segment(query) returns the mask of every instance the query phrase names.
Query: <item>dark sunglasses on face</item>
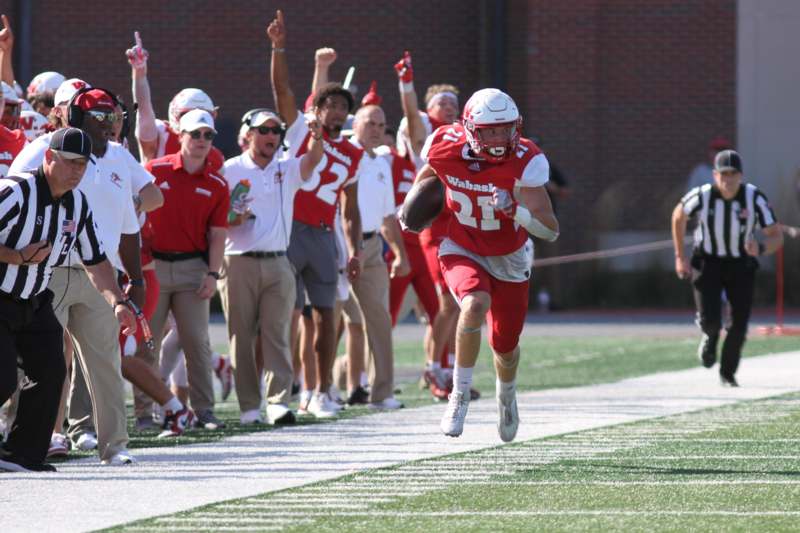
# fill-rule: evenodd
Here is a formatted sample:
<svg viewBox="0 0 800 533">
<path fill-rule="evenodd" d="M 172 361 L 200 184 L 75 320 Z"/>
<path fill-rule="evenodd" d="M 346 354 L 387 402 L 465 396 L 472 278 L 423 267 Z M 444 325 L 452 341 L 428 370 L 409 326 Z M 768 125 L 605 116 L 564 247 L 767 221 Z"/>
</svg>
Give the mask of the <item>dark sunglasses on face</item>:
<svg viewBox="0 0 800 533">
<path fill-rule="evenodd" d="M 206 140 L 210 141 L 214 139 L 216 135 L 216 132 L 210 131 L 202 132 L 198 130 L 194 130 L 196 131 L 188 132 L 190 137 L 195 140 L 199 140 L 202 136 Z"/>
<path fill-rule="evenodd" d="M 100 123 L 107 122 L 112 125 L 117 119 L 117 114 L 112 111 L 105 111 L 89 110 L 87 113 Z"/>
<path fill-rule="evenodd" d="M 272 133 L 276 135 L 280 135 L 283 131 L 281 127 L 279 126 L 270 127 L 266 126 L 260 126 L 256 128 L 252 128 L 257 130 L 259 134 L 264 135 L 269 134 L 267 133 Z"/>
</svg>

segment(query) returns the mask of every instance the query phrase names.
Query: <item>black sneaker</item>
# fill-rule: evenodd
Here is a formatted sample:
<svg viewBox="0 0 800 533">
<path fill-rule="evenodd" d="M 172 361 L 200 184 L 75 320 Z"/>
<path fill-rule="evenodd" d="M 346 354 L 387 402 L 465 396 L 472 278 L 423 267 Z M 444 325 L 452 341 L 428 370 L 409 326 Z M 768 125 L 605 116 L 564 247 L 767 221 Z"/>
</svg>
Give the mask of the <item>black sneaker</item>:
<svg viewBox="0 0 800 533">
<path fill-rule="evenodd" d="M 22 458 L 14 456 L 12 453 L 4 449 L 0 448 L 0 471 L 21 473 L 34 472 L 56 472 L 56 468 L 52 465 L 44 462 L 38 463 L 34 463 L 27 461 Z"/>
<path fill-rule="evenodd" d="M 735 388 L 740 386 L 733 375 L 728 375 L 720 374 L 720 382 L 723 387 L 728 387 Z"/>
<path fill-rule="evenodd" d="M 716 356 L 717 338 L 713 339 L 707 335 L 703 333 L 698 349 L 698 357 L 701 363 L 706 368 L 712 368 L 716 362 Z"/>
<path fill-rule="evenodd" d="M 369 394 L 362 386 L 357 386 L 349 396 L 346 403 L 351 406 L 359 404 L 362 405 L 369 403 Z"/>
<path fill-rule="evenodd" d="M 217 418 L 210 409 L 195 412 L 194 427 L 212 430 L 222 429 L 226 427 L 225 423 Z"/>
</svg>

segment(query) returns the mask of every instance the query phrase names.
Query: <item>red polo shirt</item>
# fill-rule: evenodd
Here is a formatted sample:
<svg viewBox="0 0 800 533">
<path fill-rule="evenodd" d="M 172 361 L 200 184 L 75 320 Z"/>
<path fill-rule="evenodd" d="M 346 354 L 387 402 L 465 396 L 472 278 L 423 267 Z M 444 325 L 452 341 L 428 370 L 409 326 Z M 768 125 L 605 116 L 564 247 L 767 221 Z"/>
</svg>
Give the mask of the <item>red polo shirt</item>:
<svg viewBox="0 0 800 533">
<path fill-rule="evenodd" d="M 153 230 L 151 245 L 153 251 L 164 252 L 205 252 L 208 248 L 207 233 L 210 227 L 227 227 L 227 216 L 230 202 L 228 185 L 222 177 L 210 170 L 209 165 L 196 174 L 189 174 L 183 166 L 182 159 L 178 152 L 167 156 L 149 161 L 144 167 L 155 176 L 155 183 L 164 195 L 164 206 L 147 214 Z"/>
</svg>

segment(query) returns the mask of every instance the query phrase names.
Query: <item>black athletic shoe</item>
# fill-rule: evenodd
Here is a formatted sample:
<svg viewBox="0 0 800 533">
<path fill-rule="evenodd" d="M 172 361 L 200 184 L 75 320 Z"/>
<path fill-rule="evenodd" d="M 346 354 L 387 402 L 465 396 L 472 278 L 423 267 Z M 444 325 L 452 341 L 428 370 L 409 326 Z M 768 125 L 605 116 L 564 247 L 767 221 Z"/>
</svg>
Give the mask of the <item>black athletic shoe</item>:
<svg viewBox="0 0 800 533">
<path fill-rule="evenodd" d="M 361 404 L 361 405 L 369 403 L 369 394 L 362 386 L 357 386 L 349 396 L 346 403 L 352 406 L 352 405 Z"/>
<path fill-rule="evenodd" d="M 20 473 L 33 472 L 56 472 L 56 468 L 50 464 L 44 462 L 38 463 L 34 463 L 27 461 L 22 458 L 15 456 L 10 452 L 4 449 L 0 448 L 0 472 L 16 472 Z"/>
<path fill-rule="evenodd" d="M 707 335 L 703 333 L 698 349 L 698 357 L 701 363 L 706 368 L 712 368 L 716 362 L 716 354 L 717 340 L 711 338 Z"/>
<path fill-rule="evenodd" d="M 733 375 L 729 375 L 731 376 L 720 374 L 720 382 L 723 387 L 728 387 L 735 388 L 740 386 Z"/>
<path fill-rule="evenodd" d="M 210 430 L 216 430 L 225 428 L 226 424 L 217 418 L 210 409 L 195 412 L 194 423 L 194 427 Z"/>
</svg>

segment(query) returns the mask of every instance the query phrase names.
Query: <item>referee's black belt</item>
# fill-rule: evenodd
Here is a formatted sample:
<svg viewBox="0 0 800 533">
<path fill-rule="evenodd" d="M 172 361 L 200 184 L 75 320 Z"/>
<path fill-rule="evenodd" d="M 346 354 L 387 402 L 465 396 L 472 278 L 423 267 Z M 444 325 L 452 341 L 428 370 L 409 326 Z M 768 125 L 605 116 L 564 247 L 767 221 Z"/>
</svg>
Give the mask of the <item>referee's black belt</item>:
<svg viewBox="0 0 800 533">
<path fill-rule="evenodd" d="M 372 238 L 376 236 L 377 232 L 376 231 L 373 231 L 369 232 L 365 232 L 362 234 L 362 238 L 363 240 L 367 240 Z"/>
<path fill-rule="evenodd" d="M 152 252 L 152 256 L 157 259 L 169 262 L 183 261 L 198 258 L 206 259 L 206 252 L 160 252 L 153 250 Z"/>
<path fill-rule="evenodd" d="M 269 258 L 274 258 L 281 257 L 286 255 L 286 251 L 250 251 L 244 252 L 239 255 L 247 257 L 260 259 Z"/>
</svg>

